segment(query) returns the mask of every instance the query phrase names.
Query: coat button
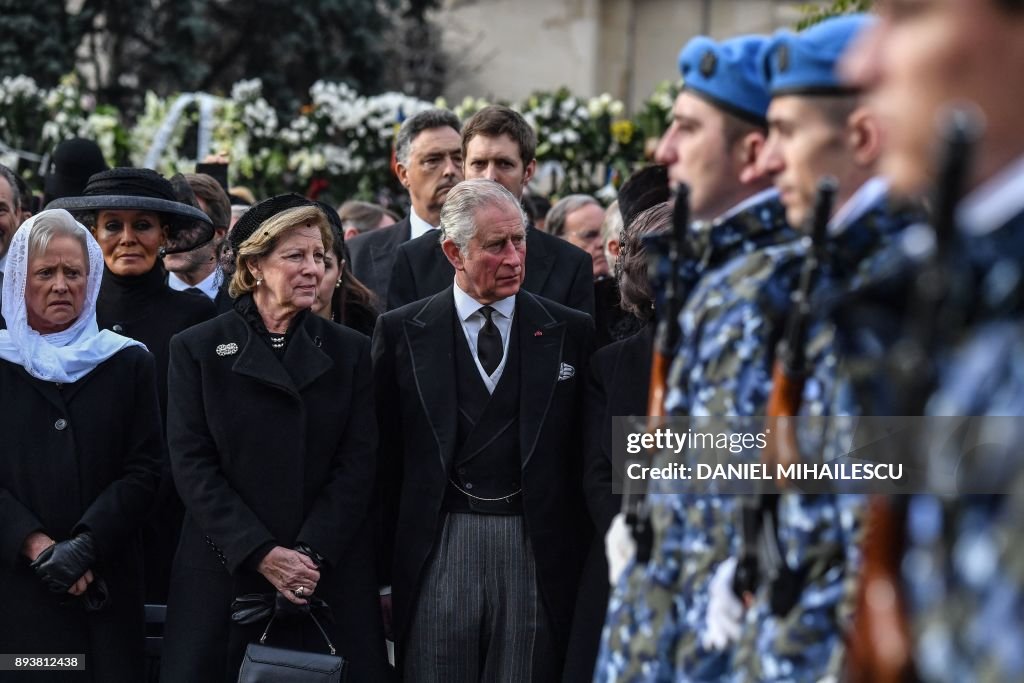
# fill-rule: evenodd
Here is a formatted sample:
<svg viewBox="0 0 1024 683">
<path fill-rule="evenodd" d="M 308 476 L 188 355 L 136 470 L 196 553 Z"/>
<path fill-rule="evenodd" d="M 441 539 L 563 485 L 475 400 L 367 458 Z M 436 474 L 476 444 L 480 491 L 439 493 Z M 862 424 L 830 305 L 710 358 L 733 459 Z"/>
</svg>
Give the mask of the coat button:
<svg viewBox="0 0 1024 683">
<path fill-rule="evenodd" d="M 467 471 L 465 467 L 460 467 L 456 470 L 460 476 L 465 476 L 466 472 Z"/>
<path fill-rule="evenodd" d="M 54 424 L 54 428 L 59 431 L 64 430 L 67 426 L 67 420 L 60 418 Z"/>
<path fill-rule="evenodd" d="M 468 481 L 465 485 L 465 487 L 467 490 L 471 490 L 473 488 L 473 484 L 469 482 Z"/>
<path fill-rule="evenodd" d="M 118 324 L 114 324 L 111 328 L 113 332 L 120 334 L 124 331 L 122 325 Z"/>
</svg>

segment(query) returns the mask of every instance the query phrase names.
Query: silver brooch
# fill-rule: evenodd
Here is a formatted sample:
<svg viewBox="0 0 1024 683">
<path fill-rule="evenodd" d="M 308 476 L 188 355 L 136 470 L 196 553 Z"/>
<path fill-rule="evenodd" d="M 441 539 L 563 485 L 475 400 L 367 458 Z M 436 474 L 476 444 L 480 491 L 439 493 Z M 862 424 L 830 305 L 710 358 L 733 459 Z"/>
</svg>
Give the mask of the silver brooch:
<svg viewBox="0 0 1024 683">
<path fill-rule="evenodd" d="M 573 377 L 575 373 L 575 368 L 570 365 L 565 363 L 561 363 L 559 371 L 558 381 L 564 381 L 569 379 Z"/>
<path fill-rule="evenodd" d="M 221 344 L 216 347 L 215 351 L 218 356 L 226 356 L 233 355 L 238 352 L 238 345 L 235 343 L 230 343 L 226 344 Z"/>
</svg>

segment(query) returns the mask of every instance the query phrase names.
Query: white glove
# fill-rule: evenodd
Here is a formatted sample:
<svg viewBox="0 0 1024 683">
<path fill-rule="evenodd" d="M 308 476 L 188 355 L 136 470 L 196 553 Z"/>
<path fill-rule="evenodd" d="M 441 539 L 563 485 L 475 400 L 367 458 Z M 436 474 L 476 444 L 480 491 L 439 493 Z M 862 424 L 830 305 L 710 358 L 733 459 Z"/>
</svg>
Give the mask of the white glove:
<svg viewBox="0 0 1024 683">
<path fill-rule="evenodd" d="M 609 580 L 611 587 L 617 585 L 623 573 L 636 555 L 636 545 L 630 529 L 627 524 L 623 513 L 619 513 L 614 518 L 605 537 L 605 546 L 609 572 Z"/>
<path fill-rule="evenodd" d="M 724 651 L 732 642 L 736 642 L 740 637 L 744 607 L 742 601 L 735 595 L 732 586 L 737 564 L 736 558 L 730 557 L 719 565 L 710 583 L 710 593 L 707 611 L 707 628 L 701 639 L 705 648 Z"/>
</svg>

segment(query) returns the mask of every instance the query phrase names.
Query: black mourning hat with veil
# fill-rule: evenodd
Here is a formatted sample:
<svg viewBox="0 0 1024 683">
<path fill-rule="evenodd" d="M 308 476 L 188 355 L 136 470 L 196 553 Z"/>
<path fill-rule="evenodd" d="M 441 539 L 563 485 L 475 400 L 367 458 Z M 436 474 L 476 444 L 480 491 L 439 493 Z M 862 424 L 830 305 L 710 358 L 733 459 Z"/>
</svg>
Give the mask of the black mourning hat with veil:
<svg viewBox="0 0 1024 683">
<path fill-rule="evenodd" d="M 165 253 L 177 253 L 190 251 L 211 241 L 215 235 L 211 219 L 201 210 L 190 191 L 186 195 L 180 185 L 176 191 L 175 185 L 158 173 L 150 169 L 121 167 L 92 175 L 81 196 L 61 198 L 47 204 L 47 209 L 65 209 L 74 214 L 79 215 L 105 210 L 131 210 L 151 212 L 161 214 L 168 229 Z"/>
</svg>

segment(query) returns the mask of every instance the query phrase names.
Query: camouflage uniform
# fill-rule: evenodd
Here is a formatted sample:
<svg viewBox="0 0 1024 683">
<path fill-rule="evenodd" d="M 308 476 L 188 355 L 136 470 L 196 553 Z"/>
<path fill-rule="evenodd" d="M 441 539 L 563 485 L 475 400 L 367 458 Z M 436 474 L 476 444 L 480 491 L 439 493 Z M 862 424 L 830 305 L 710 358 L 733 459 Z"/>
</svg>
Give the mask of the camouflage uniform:
<svg viewBox="0 0 1024 683">
<path fill-rule="evenodd" d="M 844 634 L 852 618 L 861 561 L 860 542 L 866 501 L 864 495 L 782 493 L 777 504 L 777 538 L 796 602 L 783 614 L 773 614 L 769 587 L 761 584 L 752 607 L 745 616 L 745 627 L 737 648 L 732 679 L 737 682 L 770 681 L 805 682 L 840 679 L 845 661 Z M 843 301 L 852 298 L 902 263 L 892 237 L 917 218 L 912 212 L 891 210 L 883 193 L 859 216 L 849 218 L 845 228 L 829 237 L 826 259 L 820 266 L 812 297 L 807 349 L 808 374 L 803 389 L 800 415 L 812 417 L 864 415 L 853 366 L 878 368 L 886 341 L 863 325 L 851 330 L 837 314 Z M 844 453 L 849 422 L 828 420 L 829 432 L 819 432 L 825 421 L 805 421 L 797 438 L 804 457 L 821 454 L 826 462 Z M 885 187 L 872 180 L 849 201 L 856 201 L 861 192 L 879 192 Z"/>
<path fill-rule="evenodd" d="M 799 268 L 802 246 L 786 223 L 783 208 L 775 196 L 766 195 L 698 232 L 692 253 L 699 254 L 699 276 L 679 316 L 682 343 L 673 362 L 670 394 L 665 407 L 675 415 L 762 415 L 768 395 L 773 350 Z M 652 559 L 647 565 L 629 567 L 612 593 L 594 681 L 693 681 L 722 679 L 729 662 L 727 653 L 707 652 L 699 643 L 707 606 L 707 585 L 717 564 L 736 550 L 731 496 L 652 493 L 650 497 L 654 535 Z"/>
<path fill-rule="evenodd" d="M 1024 681 L 1024 534 L 1020 531 L 1024 512 L 1024 478 L 1020 448 L 1024 441 L 1024 427 L 1019 421 L 990 421 L 990 425 L 1015 429 L 1015 448 L 1009 454 L 1000 477 L 1013 483 L 1010 496 L 972 495 L 944 501 L 930 496 L 912 497 L 907 516 L 907 547 L 902 565 L 918 674 L 924 681 Z M 1024 416 L 1024 314 L 1022 276 L 1024 260 L 1024 213 L 987 235 L 969 237 L 963 245 L 975 290 L 964 338 L 955 347 L 939 377 L 939 384 L 926 409 L 932 415 Z"/>
</svg>

